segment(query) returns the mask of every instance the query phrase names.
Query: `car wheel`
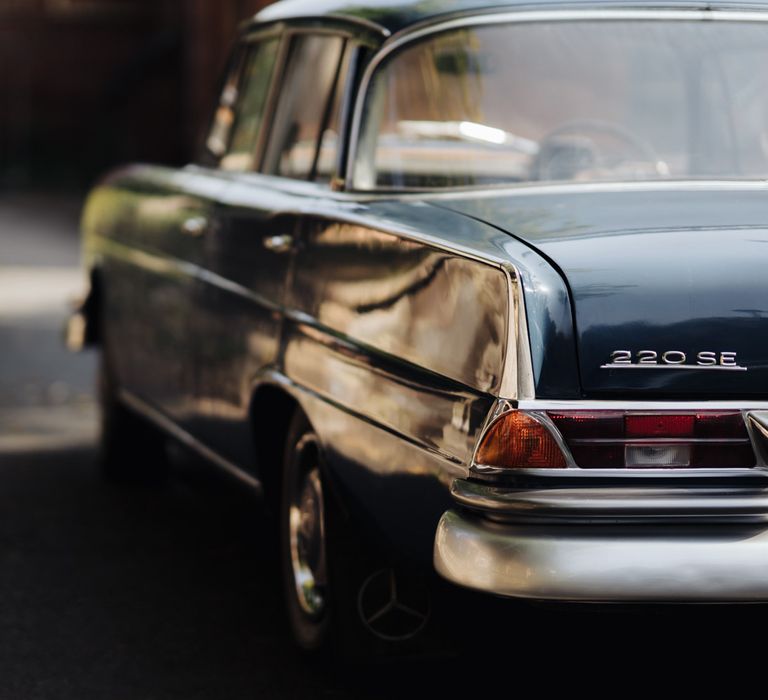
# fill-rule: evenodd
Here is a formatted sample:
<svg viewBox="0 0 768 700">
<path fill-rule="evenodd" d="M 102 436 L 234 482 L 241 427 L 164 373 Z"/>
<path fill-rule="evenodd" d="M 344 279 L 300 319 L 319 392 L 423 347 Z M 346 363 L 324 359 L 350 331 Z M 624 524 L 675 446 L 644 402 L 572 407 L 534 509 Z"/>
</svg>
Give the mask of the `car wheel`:
<svg viewBox="0 0 768 700">
<path fill-rule="evenodd" d="M 98 395 L 100 414 L 99 453 L 99 465 L 102 476 L 109 481 L 140 483 L 159 483 L 166 478 L 168 471 L 165 437 L 152 425 L 120 402 L 118 384 L 109 357 L 108 349 L 104 347 L 101 352 L 98 374 Z"/>
<path fill-rule="evenodd" d="M 332 613 L 327 558 L 327 499 L 323 473 L 320 466 L 321 453 L 317 437 L 303 416 L 298 413 L 292 423 L 285 449 L 280 510 L 280 553 L 284 595 L 289 622 L 294 639 L 301 648 L 308 651 L 316 651 L 329 645 Z"/>
<path fill-rule="evenodd" d="M 375 657 L 390 656 L 406 656 L 421 650 L 423 631 L 430 616 L 430 604 L 427 591 L 412 577 L 393 570 L 386 558 L 363 537 L 348 516 L 328 478 L 319 439 L 304 415 L 299 412 L 294 416 L 286 443 L 279 514 L 280 524 L 280 553 L 283 589 L 289 623 L 295 642 L 305 651 L 331 653 L 339 660 L 365 662 Z"/>
</svg>

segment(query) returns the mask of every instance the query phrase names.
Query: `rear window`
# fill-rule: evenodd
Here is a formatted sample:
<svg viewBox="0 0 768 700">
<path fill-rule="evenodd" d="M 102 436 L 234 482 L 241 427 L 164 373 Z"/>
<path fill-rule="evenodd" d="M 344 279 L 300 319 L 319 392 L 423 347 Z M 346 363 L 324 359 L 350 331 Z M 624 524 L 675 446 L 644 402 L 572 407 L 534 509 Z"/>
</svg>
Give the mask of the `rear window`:
<svg viewBox="0 0 768 700">
<path fill-rule="evenodd" d="M 357 189 L 411 189 L 545 181 L 568 182 L 621 181 L 704 178 L 768 178 L 768 24 L 762 22 L 681 20 L 606 20 L 520 22 L 451 30 L 413 43 L 386 59 L 375 72 L 366 99 L 352 185 Z"/>
</svg>

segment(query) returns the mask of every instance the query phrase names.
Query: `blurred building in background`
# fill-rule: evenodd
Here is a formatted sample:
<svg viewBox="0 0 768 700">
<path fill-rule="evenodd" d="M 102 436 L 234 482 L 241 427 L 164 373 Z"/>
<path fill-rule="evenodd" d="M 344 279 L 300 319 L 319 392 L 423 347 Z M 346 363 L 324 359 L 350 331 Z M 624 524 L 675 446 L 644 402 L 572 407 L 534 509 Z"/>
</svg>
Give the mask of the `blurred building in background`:
<svg viewBox="0 0 768 700">
<path fill-rule="evenodd" d="M 193 158 L 207 119 L 222 67 L 239 23 L 267 4 L 269 0 L 0 0 L 0 187 L 50 187 L 79 188 L 88 184 L 104 169 L 119 163 L 137 160 L 179 164 Z"/>
</svg>

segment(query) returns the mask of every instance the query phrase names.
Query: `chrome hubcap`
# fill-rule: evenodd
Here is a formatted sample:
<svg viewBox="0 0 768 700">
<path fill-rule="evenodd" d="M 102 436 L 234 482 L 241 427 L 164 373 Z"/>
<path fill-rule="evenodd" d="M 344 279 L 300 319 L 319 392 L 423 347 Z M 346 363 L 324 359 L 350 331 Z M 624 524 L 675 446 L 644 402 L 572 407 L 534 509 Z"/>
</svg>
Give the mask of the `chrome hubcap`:
<svg viewBox="0 0 768 700">
<path fill-rule="evenodd" d="M 308 444 L 299 443 L 296 450 L 299 454 L 298 474 L 294 484 L 289 513 L 289 526 L 292 568 L 298 601 L 303 611 L 313 617 L 321 617 L 326 605 L 326 565 L 324 515 L 322 485 L 314 451 L 307 450 Z"/>
</svg>

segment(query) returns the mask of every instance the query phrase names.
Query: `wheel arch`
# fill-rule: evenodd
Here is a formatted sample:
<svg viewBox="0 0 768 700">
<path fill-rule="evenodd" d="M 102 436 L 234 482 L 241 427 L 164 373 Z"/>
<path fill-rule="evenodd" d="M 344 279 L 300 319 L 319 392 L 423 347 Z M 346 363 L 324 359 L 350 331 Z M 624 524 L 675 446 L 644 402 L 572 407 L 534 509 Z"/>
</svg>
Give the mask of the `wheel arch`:
<svg viewBox="0 0 768 700">
<path fill-rule="evenodd" d="M 272 381 L 263 381 L 254 388 L 250 402 L 249 413 L 253 434 L 253 440 L 256 469 L 263 486 L 265 499 L 271 508 L 277 508 L 279 504 L 281 481 L 281 473 L 285 446 L 293 417 L 298 410 L 309 418 L 307 412 L 298 397 L 285 386 Z"/>
</svg>

